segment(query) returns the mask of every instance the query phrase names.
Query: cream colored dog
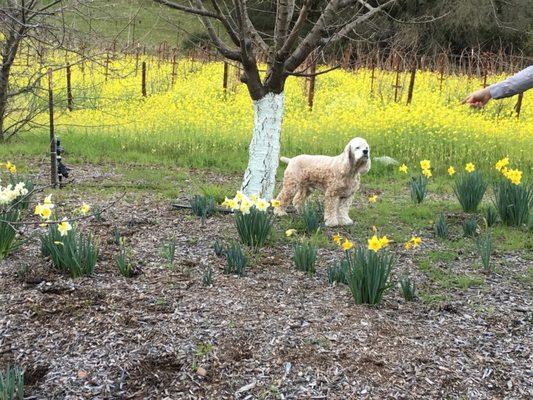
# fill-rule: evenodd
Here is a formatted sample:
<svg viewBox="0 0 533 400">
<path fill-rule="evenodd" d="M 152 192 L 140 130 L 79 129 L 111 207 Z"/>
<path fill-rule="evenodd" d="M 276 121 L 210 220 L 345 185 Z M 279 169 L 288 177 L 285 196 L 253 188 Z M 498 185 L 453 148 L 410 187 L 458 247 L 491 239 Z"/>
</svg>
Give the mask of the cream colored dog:
<svg viewBox="0 0 533 400">
<path fill-rule="evenodd" d="M 371 168 L 370 151 L 368 143 L 363 138 L 354 138 L 346 146 L 343 152 L 339 155 L 334 157 L 317 155 L 300 155 L 291 159 L 282 156 L 280 160 L 288 164 L 284 176 L 282 189 L 277 198 L 281 206 L 274 210 L 276 215 L 284 215 L 291 200 L 297 211 L 301 211 L 306 199 L 313 188 L 321 188 L 325 193 L 324 221 L 326 226 L 349 225 L 353 223 L 348 214 L 354 195 L 360 185 L 360 175 L 367 173 Z"/>
</svg>

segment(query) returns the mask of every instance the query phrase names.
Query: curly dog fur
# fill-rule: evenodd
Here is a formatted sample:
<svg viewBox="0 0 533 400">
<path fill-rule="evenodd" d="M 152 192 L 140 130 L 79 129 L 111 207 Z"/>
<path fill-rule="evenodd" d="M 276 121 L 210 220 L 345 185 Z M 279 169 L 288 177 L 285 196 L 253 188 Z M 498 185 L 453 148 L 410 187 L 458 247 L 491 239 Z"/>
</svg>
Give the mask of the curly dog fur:
<svg viewBox="0 0 533 400">
<path fill-rule="evenodd" d="M 368 143 L 363 138 L 354 138 L 346 146 L 341 154 L 333 157 L 317 155 L 300 155 L 291 159 L 281 156 L 281 161 L 288 163 L 284 176 L 282 189 L 277 198 L 281 205 L 275 211 L 276 215 L 284 215 L 291 200 L 297 211 L 301 211 L 306 199 L 310 195 L 312 188 L 321 188 L 325 194 L 324 220 L 326 226 L 349 225 L 353 223 L 348 214 L 349 209 L 355 193 L 358 189 L 360 184 L 360 175 L 367 173 L 371 168 L 370 151 Z"/>
</svg>

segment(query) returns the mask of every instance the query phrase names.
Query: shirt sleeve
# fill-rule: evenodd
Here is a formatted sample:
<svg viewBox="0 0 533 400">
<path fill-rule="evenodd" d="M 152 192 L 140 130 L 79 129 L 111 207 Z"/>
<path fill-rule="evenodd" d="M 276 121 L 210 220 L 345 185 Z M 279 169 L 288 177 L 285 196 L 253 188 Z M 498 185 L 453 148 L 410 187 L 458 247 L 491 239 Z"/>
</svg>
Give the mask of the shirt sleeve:
<svg viewBox="0 0 533 400">
<path fill-rule="evenodd" d="M 533 87 L 533 64 L 505 80 L 489 86 L 489 90 L 492 98 L 497 99 L 502 98 L 509 97 L 514 95 L 525 91 Z"/>
</svg>

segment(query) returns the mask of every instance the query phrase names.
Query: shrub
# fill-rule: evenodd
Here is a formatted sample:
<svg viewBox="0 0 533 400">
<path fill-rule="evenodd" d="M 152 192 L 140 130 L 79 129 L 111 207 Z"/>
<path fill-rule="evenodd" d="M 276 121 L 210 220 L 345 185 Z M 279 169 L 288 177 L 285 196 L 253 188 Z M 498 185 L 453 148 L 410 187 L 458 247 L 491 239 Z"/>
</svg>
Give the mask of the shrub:
<svg viewBox="0 0 533 400">
<path fill-rule="evenodd" d="M 0 400 L 12 400 L 16 399 L 23 400 L 24 396 L 24 374 L 23 370 L 18 367 L 14 367 L 12 368 L 8 366 L 5 372 L 0 372 Z"/>
<path fill-rule="evenodd" d="M 315 265 L 318 247 L 311 243 L 302 243 L 294 246 L 294 254 L 293 258 L 295 265 L 298 270 L 306 272 L 311 277 L 315 272 Z"/>
<path fill-rule="evenodd" d="M 171 264 L 174 262 L 176 253 L 177 243 L 176 239 L 174 237 L 168 241 L 166 244 L 164 244 L 161 250 L 161 254 L 165 260 L 166 260 Z"/>
<path fill-rule="evenodd" d="M 238 243 L 234 243 L 226 248 L 225 252 L 227 264 L 224 270 L 224 274 L 236 274 L 240 276 L 244 276 L 247 263 L 247 259 L 243 252 L 241 247 Z"/>
<path fill-rule="evenodd" d="M 213 280 L 213 270 L 209 265 L 204 271 L 203 277 L 202 278 L 202 282 L 203 286 L 209 286 L 212 284 Z"/>
<path fill-rule="evenodd" d="M 211 196 L 205 196 L 195 195 L 191 200 L 191 208 L 193 213 L 201 218 L 202 222 L 210 215 L 214 213 L 215 209 L 215 199 Z"/>
<path fill-rule="evenodd" d="M 488 206 L 485 210 L 484 216 L 486 225 L 487 227 L 491 227 L 497 222 L 498 216 L 497 210 L 493 207 L 492 206 Z"/>
<path fill-rule="evenodd" d="M 478 237 L 476 241 L 476 246 L 479 254 L 481 258 L 483 267 L 485 271 L 490 271 L 490 259 L 493 248 L 492 236 L 488 232 L 486 235 Z"/>
<path fill-rule="evenodd" d="M 441 213 L 437 219 L 435 223 L 434 228 L 436 236 L 440 238 L 445 239 L 448 237 L 448 226 L 446 220 L 446 219 L 443 213 Z"/>
<path fill-rule="evenodd" d="M 413 202 L 417 204 L 422 203 L 427 193 L 427 187 L 428 179 L 422 176 L 421 174 L 416 177 L 412 177 L 410 182 L 411 196 Z"/>
<path fill-rule="evenodd" d="M 330 284 L 337 283 L 342 283 L 347 284 L 347 272 L 349 267 L 349 263 L 345 260 L 341 260 L 336 262 L 333 266 L 328 267 L 327 271 L 328 281 Z"/>
<path fill-rule="evenodd" d="M 520 226 L 528 223 L 530 209 L 533 204 L 533 184 L 525 185 L 517 185 L 508 180 L 501 179 L 494 187 L 495 205 L 499 216 L 503 223 L 510 226 Z"/>
<path fill-rule="evenodd" d="M 475 215 L 470 218 L 464 221 L 463 225 L 463 229 L 464 235 L 468 237 L 472 237 L 477 235 L 477 231 L 478 225 L 477 218 Z"/>
<path fill-rule="evenodd" d="M 85 235 L 78 233 L 75 224 L 63 237 L 61 234 L 56 223 L 48 224 L 47 232 L 41 236 L 41 255 L 50 257 L 55 267 L 62 272 L 68 273 L 72 277 L 79 277 L 89 275 L 93 273 L 98 257 L 98 250 L 91 235 Z"/>
<path fill-rule="evenodd" d="M 416 300 L 416 287 L 414 282 L 408 277 L 402 277 L 399 282 L 400 284 L 400 288 L 402 295 L 406 301 L 412 301 Z"/>
<path fill-rule="evenodd" d="M 347 277 L 348 285 L 356 304 L 377 304 L 381 302 L 384 291 L 390 287 L 388 280 L 394 261 L 393 257 L 387 250 L 383 251 L 374 251 L 362 248 L 358 248 L 355 252 L 345 252 L 348 264 Z"/>
<path fill-rule="evenodd" d="M 273 225 L 272 214 L 266 211 L 260 211 L 255 207 L 251 207 L 247 213 L 244 213 L 240 211 L 235 211 L 235 222 L 238 233 L 242 243 L 250 247 L 259 248 L 264 246 L 270 234 Z"/>
<path fill-rule="evenodd" d="M 216 256 L 219 257 L 220 257 L 224 256 L 225 252 L 225 248 L 223 243 L 217 239 L 217 240 L 214 241 L 213 246 L 214 251 Z"/>
<path fill-rule="evenodd" d="M 477 171 L 470 173 L 463 173 L 458 175 L 455 180 L 453 187 L 454 192 L 460 203 L 464 212 L 476 212 L 479 205 L 485 193 L 487 186 L 483 180 L 482 175 Z"/>
<path fill-rule="evenodd" d="M 315 233 L 320 229 L 324 216 L 324 210 L 322 204 L 317 202 L 318 203 L 306 203 L 302 211 L 301 217 L 303 221 L 305 227 L 305 231 L 309 234 Z"/>
</svg>

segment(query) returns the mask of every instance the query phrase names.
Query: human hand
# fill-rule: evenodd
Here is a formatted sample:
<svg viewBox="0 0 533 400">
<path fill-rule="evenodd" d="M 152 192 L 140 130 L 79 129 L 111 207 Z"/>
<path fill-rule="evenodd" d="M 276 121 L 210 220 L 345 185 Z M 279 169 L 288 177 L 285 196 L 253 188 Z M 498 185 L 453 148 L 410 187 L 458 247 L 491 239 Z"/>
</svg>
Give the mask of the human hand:
<svg viewBox="0 0 533 400">
<path fill-rule="evenodd" d="M 461 104 L 467 104 L 472 107 L 481 108 L 486 105 L 489 100 L 491 99 L 491 95 L 488 87 L 486 88 L 480 89 L 470 94 L 463 100 Z"/>
</svg>

